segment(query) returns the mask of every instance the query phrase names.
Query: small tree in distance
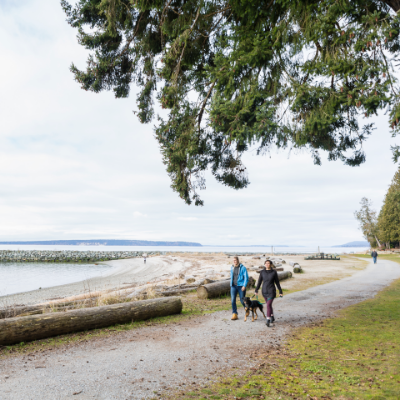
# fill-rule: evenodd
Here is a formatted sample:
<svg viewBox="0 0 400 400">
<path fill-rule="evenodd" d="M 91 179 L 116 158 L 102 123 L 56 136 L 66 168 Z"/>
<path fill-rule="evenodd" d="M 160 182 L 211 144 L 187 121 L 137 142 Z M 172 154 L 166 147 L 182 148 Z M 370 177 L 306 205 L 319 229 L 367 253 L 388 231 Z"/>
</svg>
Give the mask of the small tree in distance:
<svg viewBox="0 0 400 400">
<path fill-rule="evenodd" d="M 365 239 L 369 242 L 372 247 L 380 246 L 380 243 L 378 239 L 378 225 L 377 212 L 372 209 L 372 202 L 364 196 L 360 201 L 361 207 L 360 211 L 355 211 L 354 216 L 359 221 L 362 232 Z"/>
</svg>

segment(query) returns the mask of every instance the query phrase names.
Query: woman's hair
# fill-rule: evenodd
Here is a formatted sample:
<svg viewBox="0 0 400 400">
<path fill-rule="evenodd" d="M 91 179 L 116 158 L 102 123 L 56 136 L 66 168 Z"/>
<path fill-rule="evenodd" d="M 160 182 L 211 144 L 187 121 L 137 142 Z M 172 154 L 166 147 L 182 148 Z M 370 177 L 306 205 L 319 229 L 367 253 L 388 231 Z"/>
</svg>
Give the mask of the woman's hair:
<svg viewBox="0 0 400 400">
<path fill-rule="evenodd" d="M 271 260 L 266 260 L 264 264 L 264 265 L 268 262 L 269 262 L 271 267 L 273 264 Z"/>
<path fill-rule="evenodd" d="M 232 257 L 238 261 L 238 263 L 240 263 L 239 258 L 238 256 L 237 256 Z"/>
</svg>

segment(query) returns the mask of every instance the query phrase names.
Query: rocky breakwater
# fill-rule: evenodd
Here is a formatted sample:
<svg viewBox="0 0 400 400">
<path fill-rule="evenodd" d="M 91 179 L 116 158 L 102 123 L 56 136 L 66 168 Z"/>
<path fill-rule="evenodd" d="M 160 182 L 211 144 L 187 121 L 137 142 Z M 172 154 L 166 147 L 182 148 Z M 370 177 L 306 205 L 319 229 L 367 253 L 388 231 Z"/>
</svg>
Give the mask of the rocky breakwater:
<svg viewBox="0 0 400 400">
<path fill-rule="evenodd" d="M 141 257 L 145 254 L 149 256 L 165 254 L 165 252 L 129 251 L 79 251 L 63 250 L 59 251 L 47 250 L 0 250 L 0 262 L 85 262 L 102 261 L 122 259 L 137 257 Z"/>
</svg>

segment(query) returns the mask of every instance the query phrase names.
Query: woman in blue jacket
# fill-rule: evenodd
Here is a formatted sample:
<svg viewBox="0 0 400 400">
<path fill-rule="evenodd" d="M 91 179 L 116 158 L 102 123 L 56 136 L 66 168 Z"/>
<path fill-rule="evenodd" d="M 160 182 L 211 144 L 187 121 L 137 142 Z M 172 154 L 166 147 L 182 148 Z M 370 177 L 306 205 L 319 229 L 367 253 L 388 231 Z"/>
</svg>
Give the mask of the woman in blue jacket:
<svg viewBox="0 0 400 400">
<path fill-rule="evenodd" d="M 240 301 L 244 308 L 244 299 L 246 292 L 246 288 L 249 278 L 247 270 L 239 261 L 239 257 L 235 256 L 233 261 L 233 265 L 231 268 L 231 274 L 230 283 L 231 291 L 232 313 L 232 320 L 238 320 L 237 309 L 236 302 L 237 294 L 239 294 Z"/>
</svg>

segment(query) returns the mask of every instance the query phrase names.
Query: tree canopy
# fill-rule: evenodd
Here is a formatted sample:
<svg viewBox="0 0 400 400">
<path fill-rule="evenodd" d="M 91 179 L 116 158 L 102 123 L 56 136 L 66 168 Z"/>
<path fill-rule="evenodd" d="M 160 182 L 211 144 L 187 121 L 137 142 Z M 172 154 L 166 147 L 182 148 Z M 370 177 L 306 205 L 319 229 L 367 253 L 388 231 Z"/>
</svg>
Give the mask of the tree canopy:
<svg viewBox="0 0 400 400">
<path fill-rule="evenodd" d="M 137 98 L 137 115 L 143 124 L 156 119 L 155 133 L 174 190 L 188 203 L 203 204 L 197 190 L 205 188 L 204 172 L 209 169 L 218 181 L 236 189 L 247 187 L 249 179 L 241 158 L 245 151 L 256 145 L 259 155 L 275 149 L 308 149 L 317 165 L 321 163 L 321 152 L 327 152 L 329 160 L 339 160 L 351 166 L 360 165 L 366 158 L 361 146 L 373 129 L 372 124 L 358 122 L 375 114 L 381 109 L 387 109 L 389 124 L 395 136 L 399 131 L 400 107 L 395 72 L 400 43 L 400 0 L 327 0 L 317 1 L 297 0 L 79 0 L 74 7 L 65 0 L 60 0 L 69 24 L 78 30 L 78 42 L 90 51 L 85 71 L 72 64 L 71 69 L 83 89 L 93 91 L 112 90 L 117 98 L 128 97 L 132 84 L 139 86 Z M 154 107 L 157 101 L 167 112 L 167 117 L 155 116 Z M 400 155 L 400 147 L 394 147 L 395 162 Z"/>
<path fill-rule="evenodd" d="M 385 242 L 389 248 L 391 244 L 398 245 L 400 241 L 400 168 L 394 176 L 391 184 L 386 194 L 385 199 L 378 218 L 379 236 L 381 241 Z"/>
</svg>

